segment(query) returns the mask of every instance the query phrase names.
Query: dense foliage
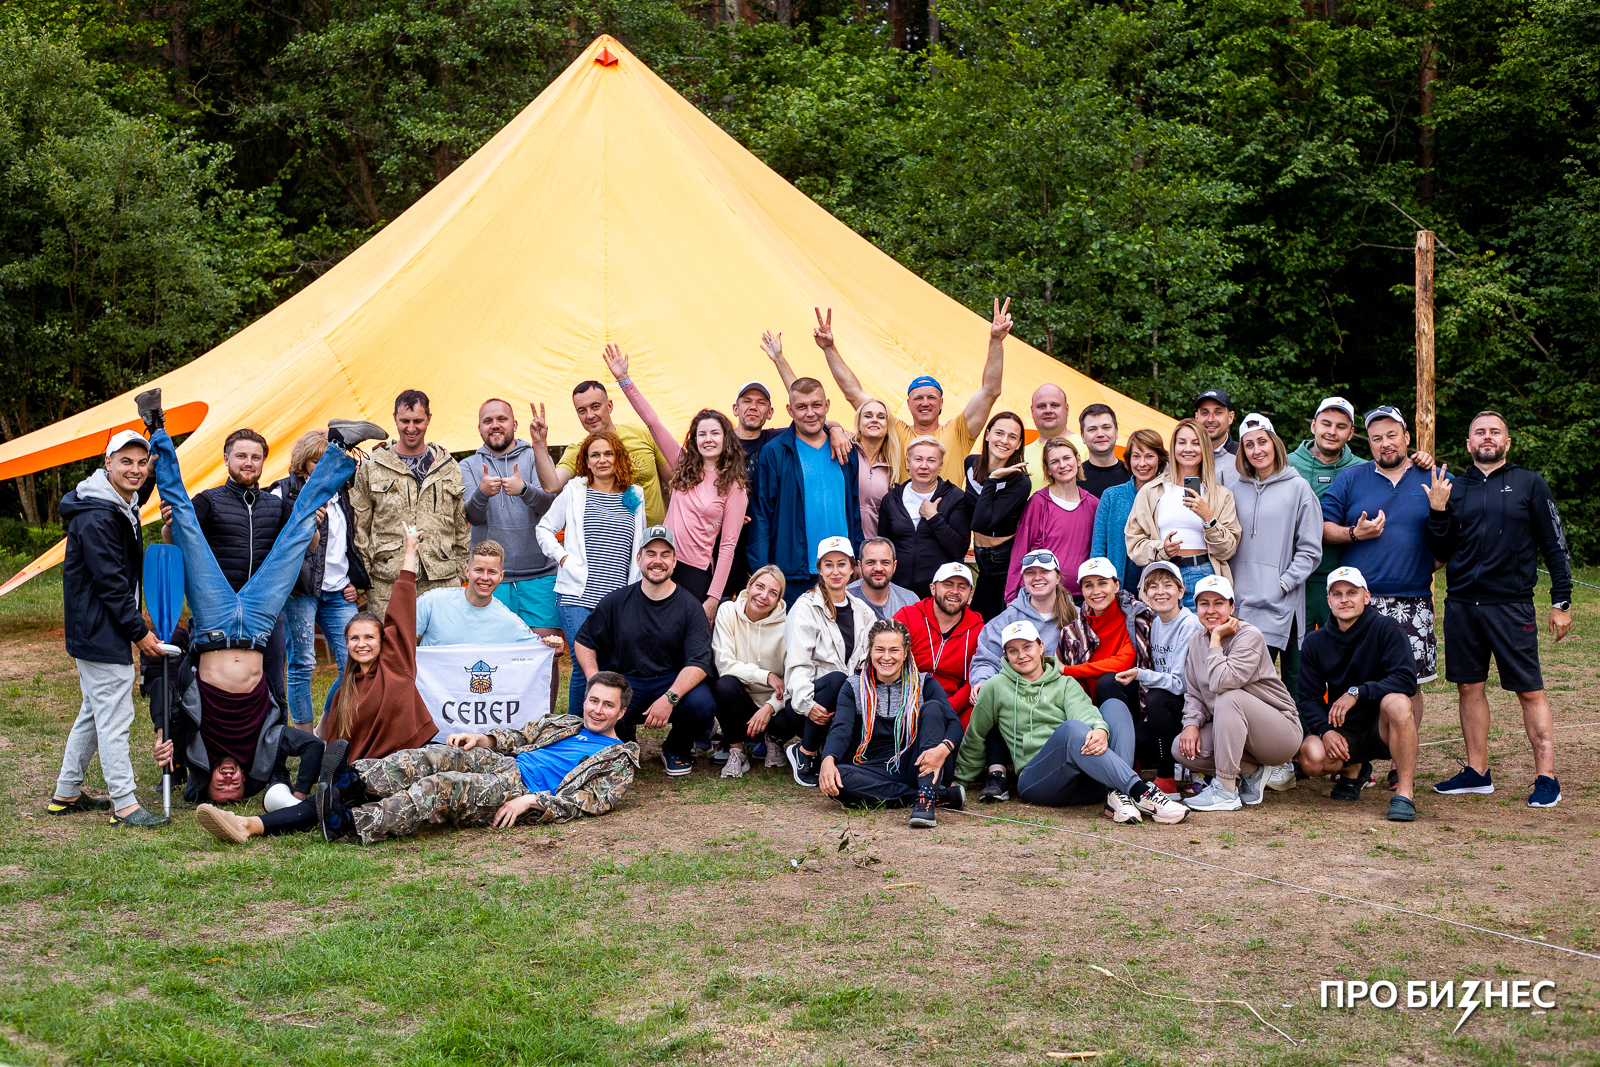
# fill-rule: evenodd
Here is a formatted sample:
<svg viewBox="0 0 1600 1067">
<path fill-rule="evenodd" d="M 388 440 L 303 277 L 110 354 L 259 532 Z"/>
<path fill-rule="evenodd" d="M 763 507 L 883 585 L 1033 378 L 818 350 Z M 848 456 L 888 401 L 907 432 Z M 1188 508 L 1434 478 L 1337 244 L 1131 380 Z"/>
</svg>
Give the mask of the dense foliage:
<svg viewBox="0 0 1600 1067">
<path fill-rule="evenodd" d="M 1552 480 L 1581 556 L 1600 556 L 1600 466 L 1584 458 L 1600 424 L 1595 384 L 1600 348 L 1600 0 L 1033 0 L 1005 3 L 891 0 L 723 0 L 699 5 L 660 0 L 184 0 L 15 0 L 0 38 L 0 336 L 14 373 L 0 380 L 0 433 L 14 437 L 199 352 L 300 287 L 405 208 L 515 115 L 598 32 L 612 32 L 766 162 L 908 266 L 976 310 L 1010 293 L 1022 336 L 1068 364 L 1174 413 L 1205 385 L 1225 384 L 1243 406 L 1268 411 L 1292 440 L 1316 396 L 1339 391 L 1358 404 L 1413 405 L 1412 250 L 1419 226 L 1438 232 L 1439 451 L 1459 463 L 1466 420 L 1482 406 L 1508 413 L 1519 459 Z"/>
</svg>

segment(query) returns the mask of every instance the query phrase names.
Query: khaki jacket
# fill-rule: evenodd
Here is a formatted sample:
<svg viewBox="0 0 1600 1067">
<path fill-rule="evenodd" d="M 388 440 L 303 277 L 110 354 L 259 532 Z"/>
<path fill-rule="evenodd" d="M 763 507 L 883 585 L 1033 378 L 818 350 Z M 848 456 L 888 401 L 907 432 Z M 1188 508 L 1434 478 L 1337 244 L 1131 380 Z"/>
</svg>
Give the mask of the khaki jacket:
<svg viewBox="0 0 1600 1067">
<path fill-rule="evenodd" d="M 1125 529 L 1127 556 L 1142 567 L 1167 557 L 1156 517 L 1158 505 L 1164 491 L 1169 489 L 1181 493 L 1181 487 L 1171 485 L 1159 476 L 1139 490 Z M 1204 487 L 1203 496 L 1219 521 L 1216 526 L 1203 531 L 1208 551 L 1215 572 L 1231 580 L 1231 572 L 1227 562 L 1236 552 L 1240 541 L 1241 529 L 1232 492 L 1220 484 Z"/>
<path fill-rule="evenodd" d="M 399 578 L 404 542 L 403 526 L 408 523 L 418 526 L 423 534 L 419 547 L 419 576 L 434 582 L 460 578 L 469 553 L 471 530 L 464 511 L 464 489 L 459 465 L 441 445 L 429 444 L 435 456 L 431 469 L 420 484 L 390 443 L 379 446 L 358 469 L 349 492 L 354 518 L 352 544 L 366 564 L 369 576 L 375 581 L 392 583 Z"/>
<path fill-rule="evenodd" d="M 539 815 L 535 821 L 543 823 L 565 821 L 584 815 L 596 816 L 609 812 L 629 790 L 639 763 L 638 744 L 620 741 L 587 757 L 568 773 L 555 791 L 535 794 Z M 489 732 L 496 751 L 512 756 L 549 746 L 576 735 L 583 726 L 582 717 L 573 715 L 552 715 L 518 729 L 502 729 Z"/>
</svg>

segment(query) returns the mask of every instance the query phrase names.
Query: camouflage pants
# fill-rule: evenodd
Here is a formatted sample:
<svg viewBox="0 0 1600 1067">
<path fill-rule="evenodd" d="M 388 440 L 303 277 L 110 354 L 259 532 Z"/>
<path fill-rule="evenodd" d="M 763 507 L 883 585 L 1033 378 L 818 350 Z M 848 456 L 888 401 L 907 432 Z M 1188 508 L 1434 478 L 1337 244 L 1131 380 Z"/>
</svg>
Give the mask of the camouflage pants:
<svg viewBox="0 0 1600 1067">
<path fill-rule="evenodd" d="M 365 609 L 383 619 L 393 590 L 394 582 L 372 579 L 371 587 L 366 594 Z M 417 596 L 435 589 L 455 587 L 459 587 L 462 583 L 459 578 L 436 580 L 417 576 L 416 581 Z"/>
<path fill-rule="evenodd" d="M 515 758 L 482 748 L 463 749 L 442 745 L 429 745 L 422 748 L 403 750 L 382 759 L 362 759 L 351 764 L 367 792 L 383 799 L 351 809 L 356 832 L 364 843 L 414 833 L 424 825 L 449 823 L 458 826 L 488 825 L 500 805 L 527 792 Z"/>
</svg>

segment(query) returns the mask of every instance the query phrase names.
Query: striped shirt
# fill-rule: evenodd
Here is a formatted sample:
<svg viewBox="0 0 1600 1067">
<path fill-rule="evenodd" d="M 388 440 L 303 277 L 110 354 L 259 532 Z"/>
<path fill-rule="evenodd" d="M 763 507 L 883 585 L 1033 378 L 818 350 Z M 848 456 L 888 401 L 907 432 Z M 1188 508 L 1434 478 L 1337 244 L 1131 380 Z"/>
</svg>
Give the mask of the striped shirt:
<svg viewBox="0 0 1600 1067">
<path fill-rule="evenodd" d="M 582 596 L 574 600 L 562 599 L 571 605 L 593 609 L 604 595 L 628 584 L 635 529 L 634 515 L 624 504 L 624 494 L 600 492 L 591 488 L 586 491 L 584 518 L 585 553 L 587 562 L 587 578 Z"/>
</svg>

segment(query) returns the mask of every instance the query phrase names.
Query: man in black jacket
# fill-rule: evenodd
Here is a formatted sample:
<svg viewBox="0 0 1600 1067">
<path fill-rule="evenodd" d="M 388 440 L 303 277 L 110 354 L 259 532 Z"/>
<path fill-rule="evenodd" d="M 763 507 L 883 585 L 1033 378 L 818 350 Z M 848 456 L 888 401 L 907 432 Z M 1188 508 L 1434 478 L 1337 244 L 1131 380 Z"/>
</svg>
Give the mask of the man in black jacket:
<svg viewBox="0 0 1600 1067">
<path fill-rule="evenodd" d="M 1534 757 L 1536 779 L 1528 806 L 1553 808 L 1562 798 L 1555 775 L 1551 716 L 1538 659 L 1538 629 L 1533 600 L 1540 554 L 1552 579 L 1549 631 L 1557 643 L 1571 630 L 1572 579 L 1570 553 L 1554 497 L 1543 478 L 1506 460 L 1511 443 L 1507 421 L 1496 411 L 1482 411 L 1471 422 L 1466 443 L 1474 465 L 1448 483 L 1435 473 L 1429 494 L 1428 546 L 1435 558 L 1447 564 L 1447 592 L 1443 633 L 1447 649 L 1446 680 L 1456 683 L 1467 758 L 1460 774 L 1434 786 L 1438 793 L 1493 793 L 1487 750 L 1489 715 L 1486 687 L 1490 654 L 1496 659 L 1502 688 L 1517 694 Z"/>
<path fill-rule="evenodd" d="M 1326 588 L 1332 624 L 1309 633 L 1302 645 L 1296 704 L 1307 733 L 1297 756 L 1303 770 L 1312 777 L 1339 774 L 1331 795 L 1335 799 L 1359 801 L 1373 760 L 1393 759 L 1398 783 L 1387 814 L 1390 821 L 1415 821 L 1414 776 L 1418 750 L 1417 726 L 1411 710 L 1411 698 L 1419 686 L 1409 638 L 1396 621 L 1368 606 L 1371 599 L 1366 580 L 1358 569 L 1344 565 L 1329 573 Z"/>
<path fill-rule="evenodd" d="M 148 655 L 159 654 L 159 641 L 144 623 L 139 603 L 139 587 L 142 571 L 142 546 L 136 498 L 150 471 L 150 449 L 142 436 L 127 430 L 112 436 L 105 453 L 105 463 L 61 500 L 60 513 L 68 528 L 63 577 L 65 640 L 67 652 L 76 660 L 83 702 L 69 735 L 55 791 L 46 811 L 53 815 L 111 810 L 114 825 L 157 826 L 170 821 L 139 806 L 129 751 L 129 734 L 135 711 L 132 695 L 136 672 L 131 646 Z M 98 752 L 110 799 L 83 793 L 82 785 L 89 761 Z"/>
</svg>

